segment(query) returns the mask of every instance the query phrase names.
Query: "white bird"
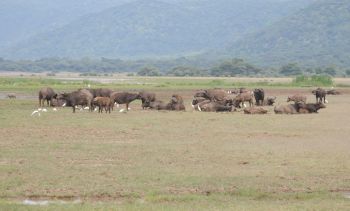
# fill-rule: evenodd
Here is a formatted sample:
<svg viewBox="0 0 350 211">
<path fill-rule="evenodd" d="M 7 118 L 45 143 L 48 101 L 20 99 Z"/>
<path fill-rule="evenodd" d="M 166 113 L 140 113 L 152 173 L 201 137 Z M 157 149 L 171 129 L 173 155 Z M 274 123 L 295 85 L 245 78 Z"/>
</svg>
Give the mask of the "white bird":
<svg viewBox="0 0 350 211">
<path fill-rule="evenodd" d="M 43 112 L 47 112 L 47 109 L 43 108 L 45 109 L 42 109 Z"/>
<path fill-rule="evenodd" d="M 64 107 L 66 106 L 66 103 L 65 103 L 61 106 Z"/>
<path fill-rule="evenodd" d="M 32 116 L 37 113 L 40 114 L 38 110 L 34 110 L 31 115 Z"/>
<path fill-rule="evenodd" d="M 98 107 L 97 107 L 93 110 L 96 111 L 98 110 Z"/>
<path fill-rule="evenodd" d="M 43 108 L 38 108 L 38 111 L 41 111 L 42 109 Z"/>
<path fill-rule="evenodd" d="M 126 113 L 126 109 L 122 109 L 118 112 L 122 113 Z"/>
<path fill-rule="evenodd" d="M 57 111 L 57 108 L 53 108 L 53 111 Z"/>
<path fill-rule="evenodd" d="M 89 110 L 89 107 L 84 107 L 84 110 Z"/>
</svg>

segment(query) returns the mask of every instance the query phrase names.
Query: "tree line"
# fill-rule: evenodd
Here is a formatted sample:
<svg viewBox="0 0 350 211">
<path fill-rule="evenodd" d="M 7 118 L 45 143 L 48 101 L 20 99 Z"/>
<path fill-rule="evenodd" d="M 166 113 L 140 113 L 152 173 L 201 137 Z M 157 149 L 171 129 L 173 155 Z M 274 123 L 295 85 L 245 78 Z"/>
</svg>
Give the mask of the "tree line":
<svg viewBox="0 0 350 211">
<path fill-rule="evenodd" d="M 305 67 L 301 66 L 296 63 L 291 63 L 278 67 L 259 67 L 242 59 L 228 59 L 215 62 L 204 62 L 198 59 L 189 59 L 185 58 L 162 60 L 128 60 L 101 58 L 99 59 L 84 58 L 80 59 L 58 58 L 45 58 L 37 60 L 7 60 L 0 57 L 0 71 L 7 71 L 40 72 L 47 72 L 52 75 L 56 72 L 68 71 L 69 72 L 79 72 L 83 75 L 95 75 L 102 74 L 107 75 L 110 73 L 129 73 L 129 75 L 150 76 L 176 76 L 180 77 L 203 76 L 225 76 L 229 77 L 240 76 L 252 76 L 256 77 L 271 76 L 277 77 L 282 76 L 311 75 L 322 75 L 346 77 L 350 75 L 350 69 L 341 68 L 336 66 L 318 67 Z"/>
</svg>

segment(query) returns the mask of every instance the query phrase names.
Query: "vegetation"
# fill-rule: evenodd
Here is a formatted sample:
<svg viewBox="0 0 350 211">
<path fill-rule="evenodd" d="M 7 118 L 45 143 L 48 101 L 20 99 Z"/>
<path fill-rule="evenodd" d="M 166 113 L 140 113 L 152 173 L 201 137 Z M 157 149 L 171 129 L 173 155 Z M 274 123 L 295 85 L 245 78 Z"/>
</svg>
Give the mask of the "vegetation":
<svg viewBox="0 0 350 211">
<path fill-rule="evenodd" d="M 309 77 L 311 76 L 300 75 L 302 76 L 298 76 L 293 80 L 293 84 L 297 85 L 298 86 L 331 86 L 333 85 L 333 81 L 331 77 L 329 76 L 320 76 L 316 75 Z"/>
<path fill-rule="evenodd" d="M 67 71 L 76 72 L 80 72 L 82 76 L 108 76 L 113 73 L 119 73 L 123 72 L 136 73 L 140 76 L 176 76 L 180 77 L 191 76 L 252 76 L 256 77 L 263 76 L 284 76 L 311 75 L 347 76 L 350 76 L 350 70 L 334 66 L 318 67 L 314 68 L 310 67 L 303 67 L 296 63 L 292 63 L 284 65 L 279 68 L 264 68 L 256 66 L 242 59 L 230 59 L 206 63 L 199 59 L 188 59 L 184 58 L 178 59 L 150 60 L 130 60 L 110 59 L 106 58 L 96 59 L 85 58 L 77 60 L 65 58 L 45 58 L 37 60 L 18 60 L 16 61 L 0 58 L 0 70 L 5 71 L 43 72 L 50 72 L 47 74 L 53 76 L 57 72 Z"/>
<path fill-rule="evenodd" d="M 5 13 L 0 13 L 0 20 L 8 20 L 9 16 L 11 21 L 3 21 L 2 27 L 10 31 L 4 34 L 5 38 L 0 40 L 0 56 L 14 59 L 52 57 L 60 56 L 74 58 L 88 57 L 97 58 L 103 57 L 118 58 L 131 58 L 158 57 L 182 55 L 190 55 L 223 45 L 231 42 L 251 31 L 257 30 L 303 7 L 309 2 L 290 0 L 281 2 L 276 0 L 263 1 L 259 0 L 218 0 L 214 3 L 210 1 L 184 0 L 141 0 L 135 1 L 131 0 L 107 1 L 77 1 L 73 5 L 66 0 L 55 3 L 48 3 L 44 4 L 34 0 L 27 0 L 26 7 L 13 6 L 13 2 L 18 0 L 7 0 L 1 5 Z M 9 48 L 1 48 L 1 43 L 7 43 Z M 19 23 L 18 26 L 14 27 L 12 23 Z M 20 4 L 24 4 L 22 0 Z"/>
<path fill-rule="evenodd" d="M 284 18 L 279 21 L 236 42 L 226 49 L 224 54 L 237 56 L 248 59 L 262 65 L 273 65 L 278 66 L 297 61 L 304 65 L 313 66 L 328 66 L 334 64 L 341 67 L 346 67 L 350 66 L 350 43 L 348 38 L 350 37 L 350 2 L 347 0 L 321 0 L 316 1 L 305 9 L 301 10 L 296 13 Z M 332 70 L 329 74 L 333 74 Z"/>
</svg>

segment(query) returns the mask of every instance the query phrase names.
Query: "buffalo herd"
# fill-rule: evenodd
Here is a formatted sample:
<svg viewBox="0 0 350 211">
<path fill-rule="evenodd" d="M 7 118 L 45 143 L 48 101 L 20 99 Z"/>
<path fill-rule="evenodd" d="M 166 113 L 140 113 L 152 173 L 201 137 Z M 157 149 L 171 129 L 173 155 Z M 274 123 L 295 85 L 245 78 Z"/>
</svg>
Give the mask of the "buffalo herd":
<svg viewBox="0 0 350 211">
<path fill-rule="evenodd" d="M 277 114 L 294 114 L 317 113 L 319 109 L 325 108 L 326 98 L 326 94 L 339 94 L 339 92 L 334 90 L 326 90 L 319 88 L 312 91 L 316 98 L 316 103 L 306 103 L 306 96 L 299 94 L 288 96 L 286 102 L 291 102 L 293 103 L 282 105 L 275 105 L 276 101 L 276 96 L 265 96 L 265 92 L 263 88 L 258 88 L 251 90 L 245 88 L 241 88 L 232 90 L 225 90 L 218 87 L 213 89 L 199 90 L 195 93 L 191 104 L 194 110 L 205 112 L 227 112 L 243 110 L 244 114 L 265 114 L 269 112 L 264 106 L 275 106 L 273 111 Z M 57 107 L 61 107 L 65 106 L 72 107 L 74 114 L 77 107 L 85 108 L 91 111 L 98 110 L 99 113 L 107 112 L 111 113 L 115 105 L 125 104 L 125 111 L 129 110 L 129 104 L 136 100 L 141 100 L 141 109 L 179 111 L 186 111 L 183 98 L 177 94 L 173 94 L 167 103 L 156 98 L 156 94 L 151 92 L 143 91 L 135 93 L 131 92 L 116 92 L 110 89 L 105 88 L 89 89 L 79 89 L 75 91 L 67 93 L 56 93 L 51 87 L 46 87 L 39 90 L 39 107 L 43 107 L 46 100 L 48 106 Z"/>
</svg>

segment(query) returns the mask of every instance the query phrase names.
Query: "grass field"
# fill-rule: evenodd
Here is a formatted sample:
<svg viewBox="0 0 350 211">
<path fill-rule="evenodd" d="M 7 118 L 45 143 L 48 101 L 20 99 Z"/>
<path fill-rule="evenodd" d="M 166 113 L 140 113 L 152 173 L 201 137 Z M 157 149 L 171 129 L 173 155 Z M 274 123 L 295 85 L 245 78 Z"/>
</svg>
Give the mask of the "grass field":
<svg viewBox="0 0 350 211">
<path fill-rule="evenodd" d="M 307 210 L 350 210 L 350 132 L 349 117 L 350 89 L 342 88 L 343 95 L 328 97 L 329 105 L 318 114 L 306 115 L 274 115 L 270 106 L 269 114 L 260 116 L 245 115 L 241 112 L 223 113 L 205 113 L 193 111 L 189 104 L 195 90 L 207 86 L 204 84 L 199 86 L 195 80 L 193 87 L 169 84 L 168 89 L 151 85 L 145 87 L 156 92 L 160 99 L 167 100 L 174 92 L 183 95 L 186 101 L 187 112 L 162 112 L 141 110 L 139 100 L 131 104 L 132 110 L 126 114 L 115 111 L 111 114 L 100 114 L 83 111 L 72 114 L 71 108 L 63 108 L 55 112 L 51 109 L 39 117 L 30 115 L 38 103 L 34 93 L 43 84 L 35 83 L 11 86 L 1 83 L 1 93 L 16 92 L 19 96 L 18 100 L 0 99 L 0 210 L 96 210 L 116 209 L 123 210 Z M 311 88 L 279 87 L 265 87 L 267 95 L 275 95 L 279 104 L 285 103 L 286 96 L 297 92 L 307 94 L 309 101 L 313 102 L 314 98 L 310 93 Z M 23 205 L 22 201 L 27 199 L 52 201 L 49 206 L 35 206 Z M 79 84 L 66 85 L 56 78 L 58 90 L 77 88 Z M 139 84 L 125 84 L 121 89 L 139 90 Z M 101 86 L 111 87 L 111 84 L 92 84 Z M 224 87 L 229 87 L 230 82 L 225 82 Z"/>
</svg>

